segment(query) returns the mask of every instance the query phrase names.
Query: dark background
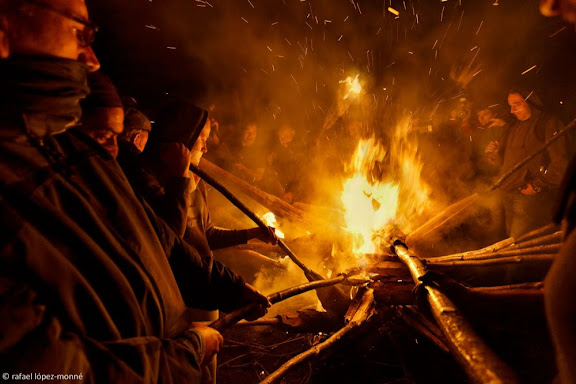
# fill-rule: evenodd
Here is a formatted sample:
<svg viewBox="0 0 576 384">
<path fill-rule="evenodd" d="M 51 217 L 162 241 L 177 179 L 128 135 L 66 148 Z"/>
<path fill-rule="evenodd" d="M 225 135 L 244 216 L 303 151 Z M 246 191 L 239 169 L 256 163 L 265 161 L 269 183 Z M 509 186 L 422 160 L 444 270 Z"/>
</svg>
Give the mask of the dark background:
<svg viewBox="0 0 576 384">
<path fill-rule="evenodd" d="M 538 13 L 538 0 L 414 0 L 410 1 L 328 0 L 180 0 L 92 0 L 88 4 L 92 17 L 101 27 L 94 48 L 102 64 L 102 70 L 111 76 L 123 94 L 136 97 L 144 109 L 152 109 L 168 98 L 180 95 L 191 97 L 205 107 L 214 103 L 220 115 L 230 119 L 259 118 L 273 121 L 288 119 L 297 124 L 316 125 L 333 103 L 341 79 L 360 72 L 366 98 L 374 106 L 392 104 L 397 113 L 412 113 L 415 117 L 430 118 L 443 105 L 463 95 L 480 103 L 505 105 L 505 92 L 513 85 L 537 91 L 549 109 L 568 122 L 575 115 L 576 107 L 574 65 L 576 61 L 576 38 L 574 28 L 558 19 L 544 18 Z M 387 10 L 390 5 L 401 13 L 397 17 Z M 535 64 L 535 69 L 521 75 Z"/>
</svg>

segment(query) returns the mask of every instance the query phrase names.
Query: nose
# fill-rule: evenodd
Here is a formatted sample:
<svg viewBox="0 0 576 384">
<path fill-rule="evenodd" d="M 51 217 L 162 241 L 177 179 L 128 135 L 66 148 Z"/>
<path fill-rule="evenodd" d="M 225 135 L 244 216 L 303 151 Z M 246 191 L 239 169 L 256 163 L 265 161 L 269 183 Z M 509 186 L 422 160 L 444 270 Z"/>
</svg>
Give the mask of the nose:
<svg viewBox="0 0 576 384">
<path fill-rule="evenodd" d="M 557 0 L 541 0 L 540 3 L 540 12 L 545 16 L 556 16 L 560 14 L 560 8 L 559 1 Z"/>
<path fill-rule="evenodd" d="M 90 72 L 94 72 L 98 70 L 101 66 L 99 61 L 94 52 L 90 46 L 85 47 L 78 57 L 78 61 L 82 62 L 88 66 Z"/>
</svg>

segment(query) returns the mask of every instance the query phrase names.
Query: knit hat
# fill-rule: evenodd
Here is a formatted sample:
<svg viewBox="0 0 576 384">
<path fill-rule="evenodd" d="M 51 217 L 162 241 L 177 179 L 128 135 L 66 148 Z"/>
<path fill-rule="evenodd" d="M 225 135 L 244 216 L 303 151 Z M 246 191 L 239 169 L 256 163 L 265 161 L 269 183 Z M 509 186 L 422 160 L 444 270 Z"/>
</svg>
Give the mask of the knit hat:
<svg viewBox="0 0 576 384">
<path fill-rule="evenodd" d="M 155 127 L 150 137 L 150 144 L 154 146 L 161 143 L 174 142 L 178 142 L 183 144 L 191 151 L 202 130 L 208 118 L 208 112 L 194 105 L 191 101 L 183 99 L 169 103 L 162 109 L 155 121 Z"/>
</svg>

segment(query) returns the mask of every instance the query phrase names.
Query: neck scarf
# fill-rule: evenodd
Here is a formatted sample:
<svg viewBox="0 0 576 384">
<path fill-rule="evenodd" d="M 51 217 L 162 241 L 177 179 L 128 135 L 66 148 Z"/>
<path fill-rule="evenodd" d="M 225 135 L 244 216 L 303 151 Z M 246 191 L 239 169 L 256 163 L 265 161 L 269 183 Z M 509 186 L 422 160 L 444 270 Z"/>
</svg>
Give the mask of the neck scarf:
<svg viewBox="0 0 576 384">
<path fill-rule="evenodd" d="M 81 108 L 79 103 L 89 92 L 86 79 L 87 67 L 83 64 L 75 60 L 47 57 L 21 55 L 12 57 L 8 59 L 0 60 L 0 112 L 7 113 L 16 113 L 42 117 L 48 130 L 42 134 L 52 134 L 60 132 L 75 124 L 81 118 Z"/>
</svg>

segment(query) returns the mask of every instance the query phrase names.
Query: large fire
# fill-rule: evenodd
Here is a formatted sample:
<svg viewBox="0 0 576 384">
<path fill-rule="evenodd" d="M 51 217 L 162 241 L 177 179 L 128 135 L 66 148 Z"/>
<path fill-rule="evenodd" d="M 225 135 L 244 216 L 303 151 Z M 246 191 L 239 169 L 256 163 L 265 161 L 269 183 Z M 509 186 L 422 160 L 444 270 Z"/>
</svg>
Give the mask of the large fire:
<svg viewBox="0 0 576 384">
<path fill-rule="evenodd" d="M 361 265 L 365 262 L 364 255 L 378 252 L 379 240 L 386 236 L 382 233 L 393 225 L 406 232 L 411 229 L 411 223 L 428 208 L 428 187 L 419 179 L 422 166 L 417 155 L 417 144 L 408 140 L 410 121 L 406 120 L 397 126 L 390 148 L 386 149 L 379 140 L 373 137 L 359 142 L 347 169 L 351 176 L 344 181 L 341 199 L 345 209 L 346 230 L 353 234 L 352 251 Z M 389 163 L 386 169 L 395 174 L 374 175 L 375 164 L 383 163 L 388 151 Z"/>
</svg>

